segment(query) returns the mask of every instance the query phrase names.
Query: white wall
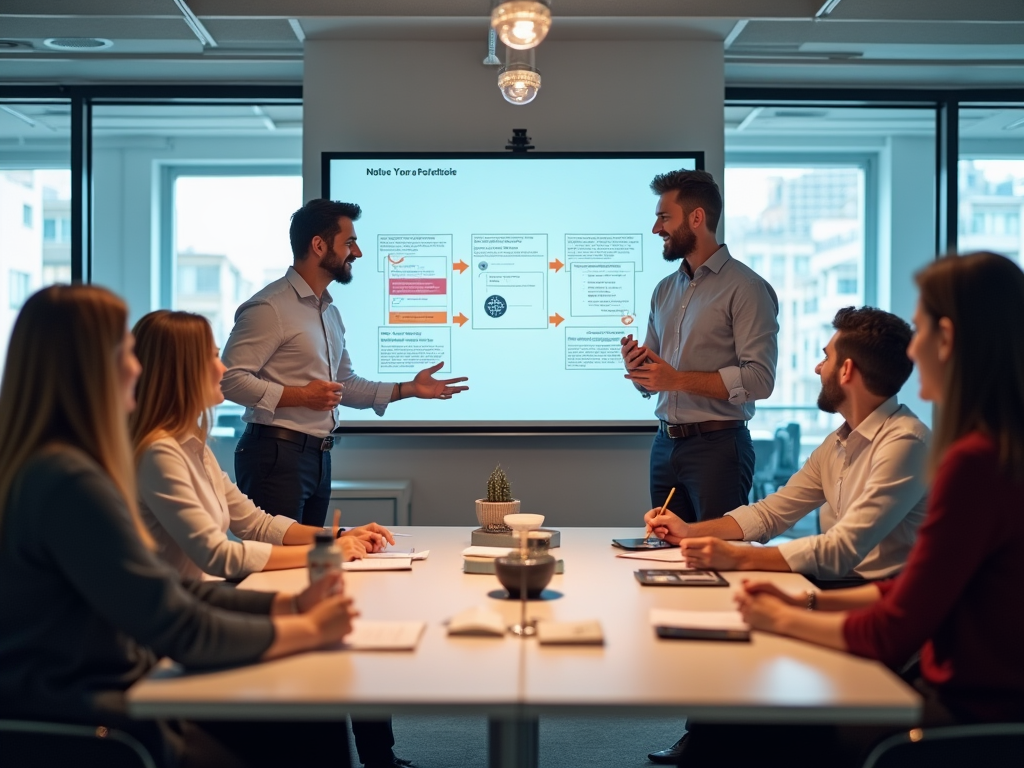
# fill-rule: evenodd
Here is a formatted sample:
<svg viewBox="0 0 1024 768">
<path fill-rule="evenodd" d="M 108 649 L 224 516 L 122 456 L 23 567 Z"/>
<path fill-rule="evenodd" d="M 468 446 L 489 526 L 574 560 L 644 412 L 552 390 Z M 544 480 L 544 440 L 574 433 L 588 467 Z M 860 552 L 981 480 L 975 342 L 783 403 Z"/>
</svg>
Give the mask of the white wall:
<svg viewBox="0 0 1024 768">
<path fill-rule="evenodd" d="M 481 45 L 472 42 L 308 41 L 305 49 L 303 156 L 305 198 L 320 197 L 320 152 L 330 151 L 501 151 L 514 128 L 527 128 L 538 150 L 704 150 L 707 169 L 721 181 L 724 161 L 724 70 L 722 44 L 703 41 L 546 42 L 538 51 L 537 61 L 544 83 L 535 103 L 523 107 L 505 103 L 496 89 L 497 69 L 481 66 Z M 479 498 L 490 470 L 499 462 L 507 469 L 526 511 L 545 512 L 553 525 L 637 524 L 648 505 L 648 436 L 454 437 L 353 436 L 341 438 L 332 455 L 337 479 L 412 479 L 412 514 L 415 524 L 472 524 L 474 499 Z M 647 189 L 636 189 L 636 195 L 650 195 Z"/>
</svg>

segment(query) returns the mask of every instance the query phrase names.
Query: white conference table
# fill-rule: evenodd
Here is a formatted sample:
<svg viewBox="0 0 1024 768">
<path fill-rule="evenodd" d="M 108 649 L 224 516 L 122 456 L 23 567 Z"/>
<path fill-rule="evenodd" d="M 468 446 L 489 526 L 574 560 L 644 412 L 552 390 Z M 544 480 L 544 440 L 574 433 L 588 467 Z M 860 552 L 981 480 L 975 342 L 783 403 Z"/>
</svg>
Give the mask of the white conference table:
<svg viewBox="0 0 1024 768">
<path fill-rule="evenodd" d="M 129 690 L 129 711 L 136 717 L 161 718 L 282 720 L 342 720 L 347 713 L 363 716 L 394 714 L 486 714 L 491 720 L 491 766 L 536 766 L 539 716 L 577 715 L 678 715 L 705 722 L 873 724 L 912 725 L 922 705 L 918 695 L 881 664 L 789 639 L 755 632 L 750 642 L 660 640 L 647 618 L 651 608 L 732 609 L 732 592 L 743 578 L 764 577 L 793 592 L 810 587 L 801 575 L 786 573 L 724 573 L 731 587 L 655 587 L 639 585 L 632 571 L 664 564 L 618 558 L 610 539 L 642 535 L 637 529 L 563 528 L 561 547 L 551 553 L 565 560 L 565 575 L 555 575 L 548 589 L 563 593 L 557 600 L 529 602 L 530 618 L 561 620 L 600 619 L 606 639 L 603 647 L 539 646 L 535 638 L 447 637 L 443 621 L 474 605 L 498 609 L 510 625 L 518 619 L 520 603 L 489 598 L 487 593 L 500 587 L 494 576 L 462 574 L 461 550 L 470 544 L 470 527 L 395 527 L 413 538 L 400 539 L 397 546 L 431 551 L 428 560 L 414 562 L 412 571 L 345 574 L 346 587 L 366 620 L 424 620 L 428 626 L 414 652 L 318 651 L 251 666 L 211 672 L 187 673 L 176 667 L 157 671 Z M 259 573 L 249 577 L 238 587 L 271 591 L 300 591 L 308 582 L 305 569 Z"/>
</svg>

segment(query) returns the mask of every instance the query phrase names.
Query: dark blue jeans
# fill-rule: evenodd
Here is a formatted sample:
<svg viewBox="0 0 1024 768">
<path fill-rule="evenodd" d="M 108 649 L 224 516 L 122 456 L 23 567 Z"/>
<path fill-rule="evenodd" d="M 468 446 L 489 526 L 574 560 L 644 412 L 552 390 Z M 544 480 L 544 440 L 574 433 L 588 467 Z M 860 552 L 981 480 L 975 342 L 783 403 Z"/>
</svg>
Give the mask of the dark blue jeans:
<svg viewBox="0 0 1024 768">
<path fill-rule="evenodd" d="M 331 453 L 303 447 L 286 440 L 263 436 L 244 434 L 239 440 L 234 453 L 236 484 L 255 504 L 268 513 L 284 515 L 306 525 L 323 527 L 330 502 L 331 464 Z"/>
<path fill-rule="evenodd" d="M 723 517 L 725 513 L 748 503 L 754 469 L 754 452 L 748 428 L 743 427 L 672 439 L 661 432 L 656 435 L 651 452 L 650 486 L 652 507 L 662 506 L 673 486 L 676 490 L 668 508 L 688 523 Z"/>
</svg>

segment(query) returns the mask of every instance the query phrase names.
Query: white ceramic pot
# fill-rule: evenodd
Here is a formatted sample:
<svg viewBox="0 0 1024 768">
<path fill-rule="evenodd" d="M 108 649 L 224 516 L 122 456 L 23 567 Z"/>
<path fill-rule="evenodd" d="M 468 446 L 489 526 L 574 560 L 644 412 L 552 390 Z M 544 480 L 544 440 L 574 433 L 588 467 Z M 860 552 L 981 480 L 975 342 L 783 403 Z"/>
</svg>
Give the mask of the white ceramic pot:
<svg viewBox="0 0 1024 768">
<path fill-rule="evenodd" d="M 511 514 L 518 514 L 520 509 L 520 500 L 514 500 L 507 502 L 492 502 L 479 498 L 476 502 L 476 514 L 480 526 L 486 530 L 495 531 L 507 531 L 511 530 L 504 522 L 504 516 Z"/>
</svg>

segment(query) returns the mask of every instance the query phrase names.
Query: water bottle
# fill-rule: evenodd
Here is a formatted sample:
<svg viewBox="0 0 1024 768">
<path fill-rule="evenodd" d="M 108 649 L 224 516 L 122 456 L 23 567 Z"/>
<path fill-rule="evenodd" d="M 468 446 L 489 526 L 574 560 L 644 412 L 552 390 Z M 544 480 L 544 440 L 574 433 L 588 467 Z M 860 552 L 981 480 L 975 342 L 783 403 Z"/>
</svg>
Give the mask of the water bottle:
<svg viewBox="0 0 1024 768">
<path fill-rule="evenodd" d="M 331 532 L 325 531 L 315 533 L 314 545 L 308 554 L 308 567 L 310 584 L 315 583 L 330 573 L 342 571 L 342 556 L 340 551 L 335 545 L 335 540 Z"/>
</svg>

